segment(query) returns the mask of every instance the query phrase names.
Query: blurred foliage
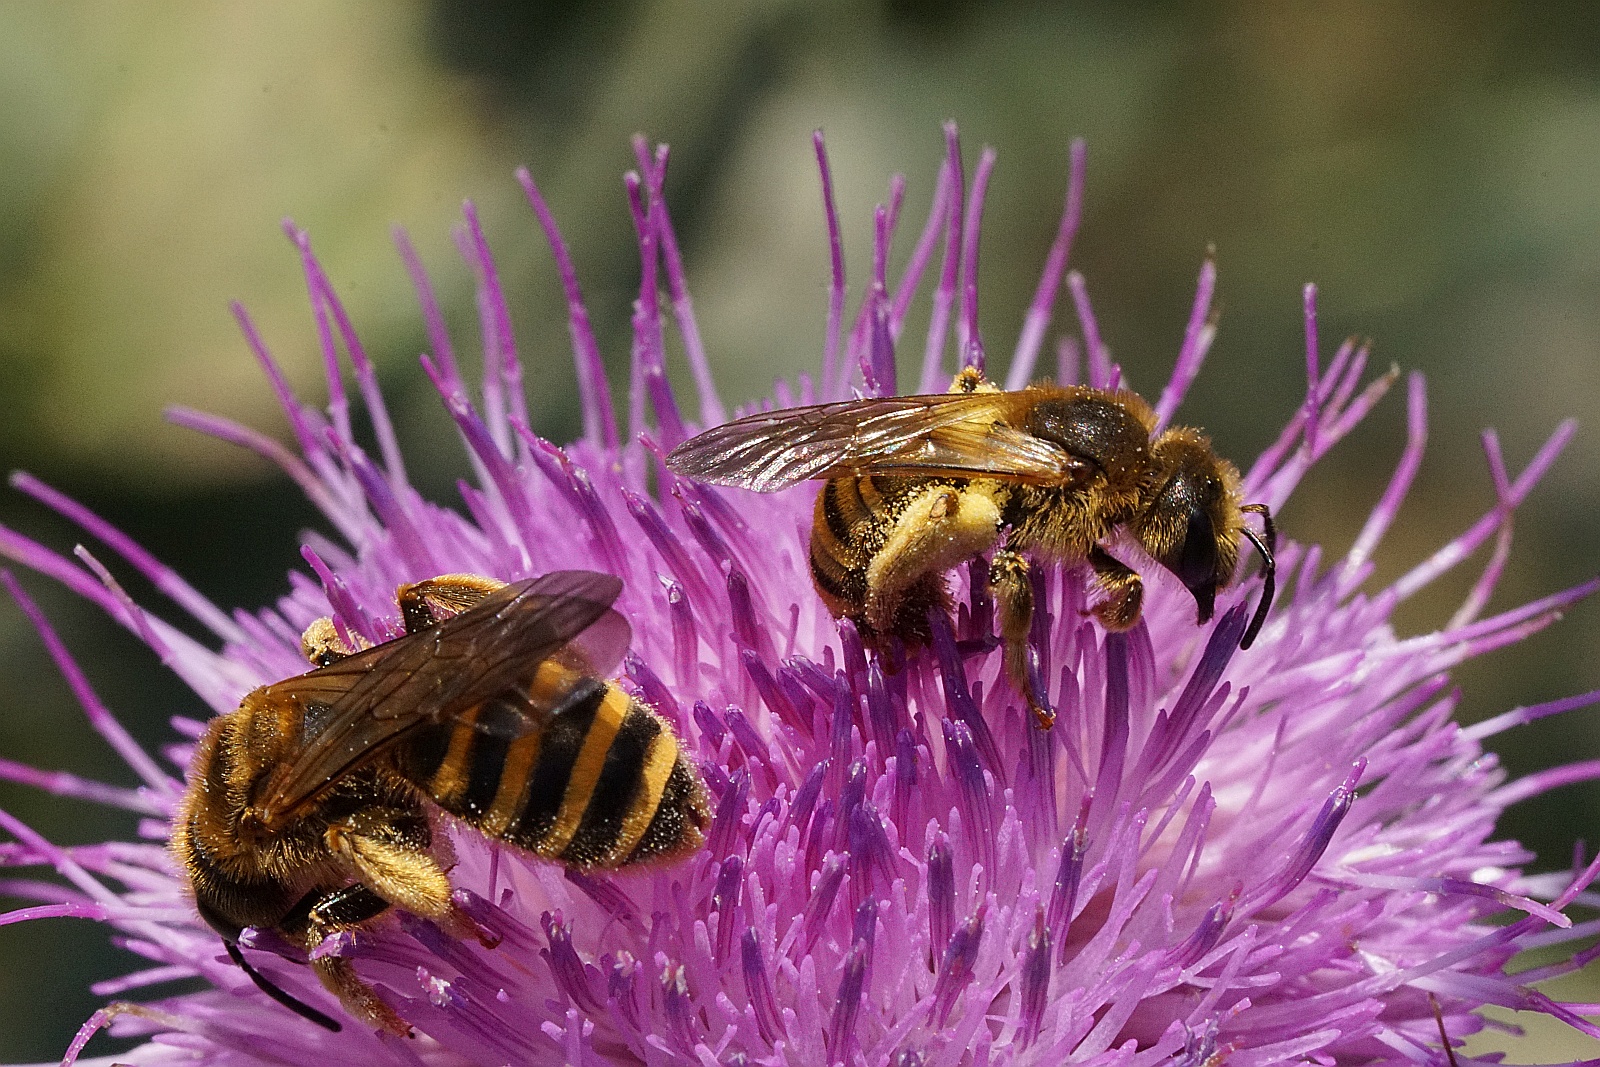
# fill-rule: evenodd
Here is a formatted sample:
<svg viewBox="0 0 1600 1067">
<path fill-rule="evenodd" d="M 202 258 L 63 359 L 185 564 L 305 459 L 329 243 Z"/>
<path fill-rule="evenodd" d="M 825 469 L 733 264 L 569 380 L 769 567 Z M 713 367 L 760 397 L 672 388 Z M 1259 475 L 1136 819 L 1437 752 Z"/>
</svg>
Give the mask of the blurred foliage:
<svg viewBox="0 0 1600 1067">
<path fill-rule="evenodd" d="M 387 228 L 407 225 L 432 272 L 463 351 L 477 335 L 469 276 L 449 244 L 459 196 L 475 198 L 510 292 L 538 430 L 560 440 L 576 428 L 564 311 L 549 257 L 509 171 L 529 165 L 569 238 L 615 382 L 626 381 L 627 325 L 638 265 L 620 180 L 637 129 L 674 145 L 668 194 L 724 398 L 744 402 L 819 358 L 828 266 L 809 132 L 822 126 L 833 158 L 855 296 L 869 259 L 871 210 L 893 170 L 910 182 L 898 250 L 903 258 L 926 211 L 946 117 L 961 122 L 970 166 L 981 140 L 1001 153 L 983 226 L 983 328 L 998 363 L 1015 334 L 1059 213 L 1070 137 L 1090 143 L 1089 198 L 1073 264 L 1086 274 L 1103 331 L 1136 386 L 1159 384 L 1178 346 L 1201 257 L 1214 245 L 1220 270 L 1218 343 L 1183 413 L 1212 431 L 1223 453 L 1247 459 L 1268 442 L 1302 396 L 1300 284 L 1320 283 L 1324 358 L 1347 332 L 1376 338 L 1375 361 L 1428 373 L 1431 444 L 1411 500 L 1381 553 L 1374 585 L 1398 576 L 1494 502 L 1475 433 L 1494 424 L 1516 470 L 1561 417 L 1589 415 L 1600 399 L 1600 195 L 1600 72 L 1593 5 L 1476 0 L 992 3 L 832 0 L 751 2 L 301 1 L 268 5 L 66 3 L 0 6 L 0 397 L 0 454 L 100 510 L 224 606 L 262 604 L 280 590 L 312 511 L 263 463 L 162 423 L 164 404 L 194 405 L 282 435 L 285 426 L 226 308 L 242 297 L 298 389 L 315 398 L 321 369 L 295 254 L 276 226 L 285 214 L 306 227 L 375 358 L 422 488 L 448 501 L 465 463 L 415 361 L 425 336 Z M 0 929 L 0 1060 L 53 1059 L 98 1001 L 83 986 L 133 967 L 96 928 L 56 922 Z M 89 730 L 17 610 L 0 603 L 0 754 L 128 784 L 130 779 Z M 1544 594 L 1595 572 L 1600 435 L 1587 428 L 1519 516 L 1517 546 L 1496 606 Z M 35 576 L 24 575 L 109 704 L 153 747 L 166 738 L 166 717 L 200 709 L 127 635 Z M 1389 474 L 1403 436 L 1403 402 L 1391 400 L 1315 474 L 1281 519 L 1287 535 L 1346 547 Z M 1558 628 L 1460 672 L 1469 718 L 1594 687 L 1600 614 L 1586 605 Z M 1502 827 L 1560 867 L 1600 806 L 1600 790 L 1577 786 L 1523 806 Z M 1580 713 L 1504 738 L 1502 758 L 1516 772 L 1600 750 L 1596 715 Z M 132 826 L 87 806 L 5 787 L 0 804 L 60 841 L 90 841 Z M 80 535 L 13 493 L 0 499 L 0 520 L 62 549 Z M 1471 582 L 1465 573 L 1402 608 L 1402 629 L 1437 626 Z M 160 601 L 119 567 L 135 597 Z M 1076 328 L 1063 299 L 1056 326 Z"/>
</svg>

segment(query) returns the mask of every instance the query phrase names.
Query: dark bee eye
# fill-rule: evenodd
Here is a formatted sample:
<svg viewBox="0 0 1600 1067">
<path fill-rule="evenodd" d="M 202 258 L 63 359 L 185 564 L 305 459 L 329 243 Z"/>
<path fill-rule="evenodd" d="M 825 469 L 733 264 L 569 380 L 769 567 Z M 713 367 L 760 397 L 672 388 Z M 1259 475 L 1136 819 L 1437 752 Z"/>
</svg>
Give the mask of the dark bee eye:
<svg viewBox="0 0 1600 1067">
<path fill-rule="evenodd" d="M 1217 558 L 1215 533 L 1210 516 L 1205 510 L 1196 507 L 1189 513 L 1185 539 L 1173 570 L 1187 587 L 1191 587 L 1214 580 Z"/>
</svg>

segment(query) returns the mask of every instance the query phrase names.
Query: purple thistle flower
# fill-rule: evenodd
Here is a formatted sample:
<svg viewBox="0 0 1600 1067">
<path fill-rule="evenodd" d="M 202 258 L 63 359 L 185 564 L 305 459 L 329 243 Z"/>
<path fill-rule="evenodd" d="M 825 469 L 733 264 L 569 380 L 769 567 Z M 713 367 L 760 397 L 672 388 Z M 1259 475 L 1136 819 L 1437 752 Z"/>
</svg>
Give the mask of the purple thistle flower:
<svg viewBox="0 0 1600 1067">
<path fill-rule="evenodd" d="M 585 433 L 563 449 L 534 434 L 522 403 L 522 367 L 493 260 L 470 205 L 457 243 L 476 277 L 485 356 L 481 388 L 468 387 L 420 261 L 398 234 L 431 337 L 424 365 L 460 431 L 474 476 L 457 511 L 423 500 L 410 485 L 367 357 L 306 236 L 293 227 L 329 374 L 326 411 L 297 400 L 242 308 L 234 310 L 288 415 L 298 452 L 226 420 L 178 409 L 172 419 L 266 455 L 304 488 L 339 539 L 307 534 L 304 571 L 271 608 L 224 612 L 96 516 L 24 474 L 13 485 L 71 518 L 205 627 L 215 650 L 136 605 L 88 549 L 75 561 L 3 528 L 0 552 L 82 593 L 144 641 L 218 714 L 255 686 L 302 672 L 301 629 L 330 612 L 341 635 L 381 641 L 398 634 L 395 586 L 449 571 L 511 579 L 576 567 L 618 574 L 634 639 L 622 682 L 672 722 L 704 770 L 714 813 L 705 849 L 683 863 L 617 873 L 571 872 L 453 826 L 456 901 L 486 936 L 465 942 L 403 914 L 329 939 L 315 953 L 344 957 L 417 1032 L 412 1041 L 349 1024 L 333 1035 L 259 994 L 198 917 L 164 842 L 199 721 L 174 719 L 180 740 L 153 757 L 122 731 L 44 618 L 9 573 L 4 577 L 97 729 L 141 778 L 134 791 L 0 761 L 0 776 L 141 812 L 143 840 L 61 849 L 1 812 L 6 866 L 52 868 L 65 883 L 11 880 L 6 891 L 39 901 L 0 922 L 69 915 L 107 922 L 148 967 L 95 989 L 118 998 L 198 975 L 211 991 L 108 1006 L 87 1022 L 65 1056 L 70 1064 L 99 1029 L 149 1039 L 118 1059 L 134 1064 L 209 1063 L 946 1065 L 1065 1063 L 1260 1067 L 1286 1061 L 1443 1063 L 1433 1001 L 1453 1042 L 1481 1028 L 1484 1004 L 1549 1013 L 1596 1037 L 1600 1028 L 1531 987 L 1587 962 L 1569 948 L 1595 928 L 1566 917 L 1600 869 L 1525 875 L 1531 855 L 1492 832 L 1507 805 L 1563 783 L 1600 776 L 1600 762 L 1575 763 L 1509 782 L 1482 740 L 1509 727 L 1597 702 L 1600 692 L 1514 711 L 1466 729 L 1452 721 L 1451 667 L 1545 627 L 1596 582 L 1484 618 L 1517 507 L 1572 434 L 1564 423 L 1521 475 L 1509 476 L 1492 435 L 1485 439 L 1499 500 L 1482 520 L 1389 587 L 1363 592 L 1376 551 L 1416 471 L 1426 430 L 1423 381 L 1408 379 L 1409 442 L 1389 486 L 1348 555 L 1325 563 L 1316 545 L 1281 546 L 1282 593 L 1253 648 L 1237 650 L 1259 582 L 1223 589 L 1214 621 L 1198 628 L 1187 592 L 1151 571 L 1142 623 L 1116 636 L 1086 618 L 1083 568 L 1038 571 L 1032 677 L 1059 720 L 1044 733 L 1004 678 L 987 591 L 958 574 L 955 620 L 936 623 L 930 650 L 868 654 L 851 626 L 834 622 L 812 591 L 803 539 L 814 493 L 738 494 L 674 479 L 660 462 L 665 449 L 723 416 L 662 191 L 667 153 L 640 142 L 627 190 L 643 258 L 626 426 L 619 426 L 570 256 L 531 177 L 519 174 L 567 292 Z M 939 389 L 955 361 L 981 366 L 990 354 L 977 322 L 976 258 L 989 151 L 968 190 L 953 126 L 929 218 L 899 279 L 886 270 L 904 182 L 875 217 L 873 279 L 854 323 L 845 322 L 845 269 L 825 152 L 817 137 L 833 269 L 820 377 L 779 384 L 781 402 L 810 403 L 895 387 L 894 346 L 938 251 L 919 389 Z M 1307 399 L 1245 477 L 1247 497 L 1280 507 L 1312 464 L 1351 431 L 1395 379 L 1363 381 L 1367 349 L 1348 342 L 1323 366 L 1311 288 L 1305 291 Z M 1081 211 L 1085 151 L 1074 144 L 1065 212 L 1005 381 L 1014 389 L 1034 375 L 1063 280 L 1077 307 L 1090 385 L 1122 382 L 1097 329 L 1082 276 L 1065 268 Z M 1440 631 L 1401 639 L 1388 623 L 1395 606 L 1494 537 L 1498 547 L 1462 609 Z M 1154 408 L 1170 422 L 1212 343 L 1214 267 L 1206 262 L 1174 372 Z M 269 978 L 305 1004 L 335 1015 L 340 1007 L 270 930 L 243 939 Z M 681 408 L 664 375 L 668 309 L 690 362 L 697 403 Z M 376 442 L 376 458 L 355 441 L 338 348 L 346 351 Z M 1523 948 L 1568 946 L 1563 959 L 1513 976 L 1506 965 Z M 1078 380 L 1080 342 L 1058 344 L 1056 377 Z"/>
</svg>

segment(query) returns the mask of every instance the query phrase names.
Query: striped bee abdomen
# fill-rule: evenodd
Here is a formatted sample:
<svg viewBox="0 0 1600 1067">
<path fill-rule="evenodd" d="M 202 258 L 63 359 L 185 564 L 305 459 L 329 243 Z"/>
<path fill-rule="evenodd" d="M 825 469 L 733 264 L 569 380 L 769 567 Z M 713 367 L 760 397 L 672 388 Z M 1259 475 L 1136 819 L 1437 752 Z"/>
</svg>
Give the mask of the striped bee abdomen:
<svg viewBox="0 0 1600 1067">
<path fill-rule="evenodd" d="M 400 756 L 401 773 L 429 793 L 440 806 L 489 836 L 575 867 L 612 867 L 679 855 L 698 847 L 710 814 L 703 791 L 667 722 L 617 687 L 550 660 L 542 664 L 525 698 L 508 693 L 443 723 L 419 729 Z M 530 705 L 549 717 L 536 730 L 526 731 Z"/>
</svg>

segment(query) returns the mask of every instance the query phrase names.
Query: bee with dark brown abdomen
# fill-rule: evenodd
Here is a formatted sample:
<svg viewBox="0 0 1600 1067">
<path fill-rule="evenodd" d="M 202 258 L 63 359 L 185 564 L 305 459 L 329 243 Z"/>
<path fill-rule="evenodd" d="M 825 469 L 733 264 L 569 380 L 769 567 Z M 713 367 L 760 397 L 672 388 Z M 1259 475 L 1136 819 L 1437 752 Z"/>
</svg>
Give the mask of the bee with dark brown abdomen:
<svg viewBox="0 0 1600 1067">
<path fill-rule="evenodd" d="M 1157 430 L 1153 409 L 1133 391 L 1041 384 L 1005 393 L 970 367 L 958 374 L 946 394 L 870 398 L 755 414 L 708 430 L 675 449 L 666 459 L 671 470 L 696 479 L 760 491 L 781 490 L 807 479 L 827 479 L 816 503 L 810 546 L 810 566 L 819 595 L 835 616 L 851 618 L 869 641 L 895 636 L 913 646 L 928 641 L 928 611 L 949 609 L 945 572 L 994 548 L 988 576 L 997 601 L 1006 671 L 1046 729 L 1054 718 L 1028 682 L 1027 642 L 1033 610 L 1028 558 L 1092 566 L 1101 595 L 1091 612 L 1111 631 L 1127 630 L 1140 619 L 1144 584 L 1139 574 L 1109 552 L 1106 542 L 1121 530 L 1183 583 L 1196 600 L 1198 623 L 1210 620 L 1217 591 L 1236 574 L 1241 537 L 1250 539 L 1263 558 L 1264 593 L 1239 645 L 1248 649 L 1264 622 L 1274 591 L 1274 529 L 1266 505 L 1242 503 L 1236 467 L 1216 455 L 1205 435 L 1189 428 Z M 1262 516 L 1261 536 L 1244 524 L 1247 511 Z"/>
<path fill-rule="evenodd" d="M 477 930 L 451 903 L 447 846 L 433 831 L 429 802 L 493 839 L 576 868 L 613 868 L 682 856 L 700 847 L 710 814 L 703 784 L 668 723 L 605 678 L 630 642 L 627 624 L 611 607 L 622 585 L 612 576 L 574 570 L 508 585 L 474 575 L 448 575 L 401 587 L 397 594 L 406 635 L 363 649 L 347 646 L 330 620 L 319 620 L 304 633 L 304 652 L 319 669 L 248 693 L 238 710 L 215 718 L 198 744 L 172 845 L 191 882 L 199 912 L 258 986 L 297 1013 L 335 1030 L 339 1024 L 278 989 L 245 962 L 237 943 L 245 927 L 273 929 L 309 952 L 331 933 L 363 926 L 396 907 L 466 935 Z M 320 979 L 355 1017 L 401 1035 L 410 1029 L 341 958 L 327 956 L 311 962 Z"/>
</svg>

